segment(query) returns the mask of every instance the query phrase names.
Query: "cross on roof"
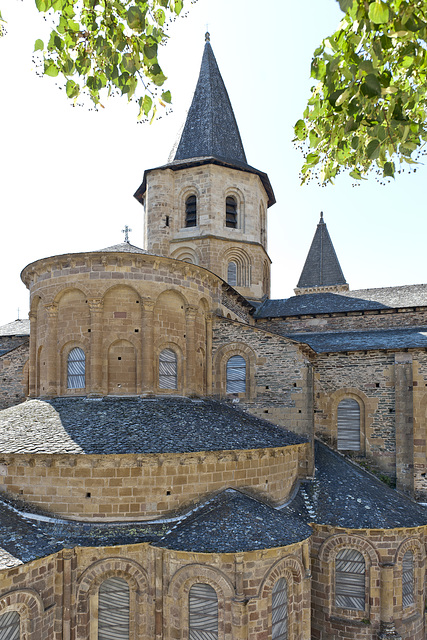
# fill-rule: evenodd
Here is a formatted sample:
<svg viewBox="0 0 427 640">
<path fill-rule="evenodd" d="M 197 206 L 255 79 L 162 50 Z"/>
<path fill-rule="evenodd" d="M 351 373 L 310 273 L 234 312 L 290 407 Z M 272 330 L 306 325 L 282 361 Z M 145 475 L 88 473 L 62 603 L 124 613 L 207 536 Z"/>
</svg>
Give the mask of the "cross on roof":
<svg viewBox="0 0 427 640">
<path fill-rule="evenodd" d="M 127 226 L 129 225 L 125 225 L 125 227 L 122 231 L 125 235 L 125 242 L 129 244 L 129 232 L 130 232 L 133 230 Z"/>
</svg>

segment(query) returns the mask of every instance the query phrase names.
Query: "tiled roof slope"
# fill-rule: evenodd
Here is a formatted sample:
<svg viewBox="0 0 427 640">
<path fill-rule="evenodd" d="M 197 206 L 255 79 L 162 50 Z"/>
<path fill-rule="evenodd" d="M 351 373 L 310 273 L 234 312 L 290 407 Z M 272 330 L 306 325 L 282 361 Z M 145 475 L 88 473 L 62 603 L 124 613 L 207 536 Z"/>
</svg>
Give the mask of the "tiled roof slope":
<svg viewBox="0 0 427 640">
<path fill-rule="evenodd" d="M 427 327 L 413 327 L 406 329 L 394 329 L 361 331 L 308 333 L 288 334 L 284 333 L 283 335 L 301 343 L 307 344 L 317 353 L 339 352 L 348 351 L 384 349 L 389 350 L 398 350 L 416 348 L 427 348 Z"/>
<path fill-rule="evenodd" d="M 267 448 L 282 447 L 307 441 L 303 438 L 265 421 L 218 402 L 210 400 L 193 400 L 186 398 L 158 397 L 150 399 L 132 398 L 106 398 L 100 399 L 74 398 L 58 398 L 47 401 L 33 400 L 0 411 L 0 453 L 45 453 L 96 454 L 189 452 Z"/>
<path fill-rule="evenodd" d="M 288 514 L 300 515 L 307 522 L 313 522 L 354 529 L 386 529 L 427 525 L 427 508 L 417 504 L 401 495 L 362 469 L 351 463 L 319 442 L 315 442 L 315 457 L 316 465 L 315 480 L 302 484 L 294 501 L 282 510 Z"/>
<path fill-rule="evenodd" d="M 300 288 L 330 286 L 347 284 L 343 274 L 326 225 L 321 214 L 320 220 L 317 226 L 315 234 L 300 277 L 297 287 Z"/>
<path fill-rule="evenodd" d="M 145 250 L 130 244 L 129 242 L 124 242 L 105 248 L 101 249 L 100 252 L 114 252 L 137 253 L 141 253 L 145 254 L 149 253 Z"/>
<path fill-rule="evenodd" d="M 310 537 L 312 531 L 297 514 L 280 512 L 264 503 L 252 498 L 237 490 L 229 489 L 222 492 L 196 510 L 175 527 L 162 539 L 153 545 L 183 551 L 227 553 L 286 546 Z"/>
<path fill-rule="evenodd" d="M 16 320 L 0 327 L 0 336 L 26 336 L 30 334 L 30 323 L 29 319 L 24 319 L 20 320 Z"/>
<path fill-rule="evenodd" d="M 254 314 L 255 318 L 279 317 L 333 313 L 415 307 L 427 306 L 427 284 L 400 286 L 383 288 L 346 291 L 338 293 L 323 293 L 294 296 L 286 299 L 266 300 L 257 310 Z"/>
<path fill-rule="evenodd" d="M 169 159 L 170 161 L 212 156 L 219 157 L 231 162 L 246 163 L 246 157 L 234 113 L 207 34 L 207 39 L 202 60 L 199 77 L 192 101 L 180 139 L 172 151 Z"/>
</svg>

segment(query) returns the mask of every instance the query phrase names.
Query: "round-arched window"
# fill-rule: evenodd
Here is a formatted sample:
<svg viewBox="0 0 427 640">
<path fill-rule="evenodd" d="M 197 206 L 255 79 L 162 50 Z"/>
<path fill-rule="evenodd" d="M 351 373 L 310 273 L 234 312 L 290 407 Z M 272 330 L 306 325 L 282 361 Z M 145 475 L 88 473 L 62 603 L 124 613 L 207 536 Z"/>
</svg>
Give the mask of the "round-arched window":
<svg viewBox="0 0 427 640">
<path fill-rule="evenodd" d="M 226 393 L 246 393 L 246 362 L 244 358 L 238 354 L 229 358 L 226 367 Z"/>
<path fill-rule="evenodd" d="M 68 355 L 67 362 L 67 389 L 85 389 L 85 355 L 84 350 L 78 347 L 71 350 Z"/>
<path fill-rule="evenodd" d="M 177 389 L 177 357 L 175 352 L 170 349 L 163 349 L 159 356 L 159 389 Z"/>
</svg>

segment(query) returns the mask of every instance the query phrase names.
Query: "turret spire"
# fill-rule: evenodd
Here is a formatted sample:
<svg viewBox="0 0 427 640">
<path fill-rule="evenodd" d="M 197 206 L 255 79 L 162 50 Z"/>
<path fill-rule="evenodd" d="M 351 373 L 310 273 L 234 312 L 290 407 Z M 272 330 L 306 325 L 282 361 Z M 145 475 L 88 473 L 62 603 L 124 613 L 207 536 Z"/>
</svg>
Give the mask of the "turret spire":
<svg viewBox="0 0 427 640">
<path fill-rule="evenodd" d="M 204 157 L 215 157 L 231 163 L 247 163 L 245 154 L 239 131 L 232 107 L 210 43 L 210 34 L 206 31 L 205 38 L 205 45 L 199 77 L 193 98 L 181 136 L 170 155 L 169 162 Z"/>
<path fill-rule="evenodd" d="M 295 292 L 297 295 L 305 293 L 336 292 L 350 289 L 349 288 L 342 271 L 323 217 L 323 212 L 321 212 L 319 222 L 309 251 Z"/>
</svg>

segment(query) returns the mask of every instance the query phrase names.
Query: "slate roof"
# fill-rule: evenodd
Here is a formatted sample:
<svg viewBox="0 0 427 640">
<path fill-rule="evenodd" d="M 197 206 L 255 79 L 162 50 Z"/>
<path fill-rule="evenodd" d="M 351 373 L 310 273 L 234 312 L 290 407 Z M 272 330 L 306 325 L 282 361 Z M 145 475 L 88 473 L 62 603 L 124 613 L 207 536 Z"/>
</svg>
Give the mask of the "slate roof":
<svg viewBox="0 0 427 640">
<path fill-rule="evenodd" d="M 321 216 L 297 286 L 298 288 L 340 285 L 347 284 L 342 271 L 326 225 L 323 219 L 323 215 L 321 212 Z"/>
<path fill-rule="evenodd" d="M 233 162 L 246 163 L 246 157 L 234 113 L 209 40 L 209 34 L 205 34 L 207 38 L 204 49 L 199 76 L 191 105 L 179 140 L 171 151 L 169 162 L 193 158 L 215 156 Z"/>
<path fill-rule="evenodd" d="M 207 552 L 228 553 L 286 546 L 308 538 L 312 532 L 310 528 L 297 514 L 281 512 L 262 502 L 234 489 L 229 489 L 222 492 L 201 506 L 178 524 L 160 540 L 152 545 L 171 549 L 198 552 Z"/>
<path fill-rule="evenodd" d="M 337 453 L 332 451 L 320 442 L 315 442 L 316 473 L 313 481 L 302 484 L 296 498 L 282 510 L 287 514 L 299 515 L 304 521 L 356 529 L 386 529 L 427 525 L 427 508 L 417 504 L 398 493 L 367 472 L 353 464 Z"/>
<path fill-rule="evenodd" d="M 317 353 L 342 352 L 364 350 L 373 350 L 377 349 L 384 350 L 398 350 L 416 348 L 427 348 L 427 327 L 413 327 L 409 328 L 361 331 L 306 333 L 296 333 L 282 334 L 291 339 L 301 343 L 307 344 Z"/>
<path fill-rule="evenodd" d="M 99 250 L 99 252 L 116 252 L 135 253 L 139 253 L 146 254 L 149 252 L 133 245 L 128 242 L 124 242 Z"/>
<path fill-rule="evenodd" d="M 2 326 L 0 326 L 0 336 L 28 336 L 30 333 L 30 319 L 19 319 Z"/>
<path fill-rule="evenodd" d="M 186 398 L 158 397 L 150 399 L 105 397 L 101 399 L 73 398 L 58 398 L 47 401 L 33 400 L 0 411 L 0 452 L 4 453 L 97 454 L 190 452 L 279 447 L 306 442 L 306 439 L 235 408 L 210 400 L 193 400 Z"/>
<path fill-rule="evenodd" d="M 323 293 L 303 294 L 285 299 L 267 300 L 255 311 L 254 318 L 290 317 L 304 315 L 312 315 L 330 313 L 345 313 L 362 311 L 420 307 L 427 306 L 427 283 L 417 285 L 411 285 L 381 288 L 356 290 L 337 293 Z"/>
</svg>

